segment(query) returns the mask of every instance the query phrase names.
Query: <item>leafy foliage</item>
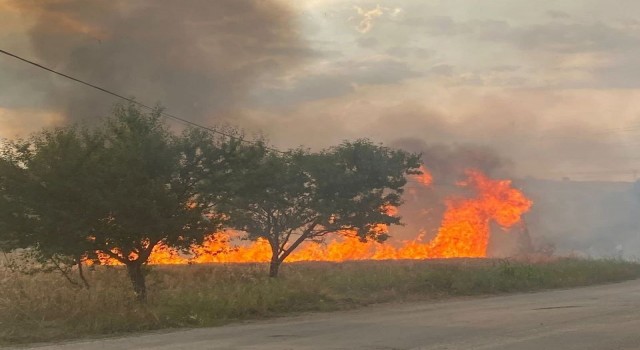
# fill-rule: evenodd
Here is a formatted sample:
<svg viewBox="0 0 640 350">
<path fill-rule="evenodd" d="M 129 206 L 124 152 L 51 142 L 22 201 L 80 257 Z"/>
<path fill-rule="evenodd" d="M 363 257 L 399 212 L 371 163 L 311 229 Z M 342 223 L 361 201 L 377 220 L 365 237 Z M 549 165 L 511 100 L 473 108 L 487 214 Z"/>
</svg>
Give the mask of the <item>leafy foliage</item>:
<svg viewBox="0 0 640 350">
<path fill-rule="evenodd" d="M 356 234 L 363 240 L 372 239 L 381 241 L 387 239 L 387 234 L 379 229 L 380 225 L 400 224 L 400 218 L 389 211 L 388 207 L 396 207 L 400 205 L 406 174 L 418 173 L 418 156 L 377 145 L 365 140 L 354 142 L 346 142 L 339 146 L 317 153 L 299 149 L 282 154 L 273 152 L 254 152 L 250 167 L 243 171 L 242 180 L 234 185 L 218 209 L 229 218 L 228 224 L 233 228 L 247 232 L 251 239 L 263 238 L 268 241 L 273 252 L 270 275 L 276 276 L 280 265 L 304 240 L 317 240 L 329 233 Z"/>
<path fill-rule="evenodd" d="M 270 243 L 273 253 L 270 275 L 277 275 L 280 264 L 305 240 L 321 240 L 327 233 L 338 233 L 383 241 L 388 237 L 381 226 L 400 224 L 400 219 L 389 207 L 399 207 L 406 175 L 418 173 L 418 156 L 374 144 L 366 140 L 350 142 L 316 153 L 303 149 L 282 153 L 272 151 L 263 142 L 245 143 L 241 134 L 231 139 L 216 138 L 207 132 L 189 129 L 177 136 L 162 122 L 160 109 L 148 114 L 131 105 L 117 105 L 112 115 L 96 128 L 68 127 L 42 131 L 25 140 L 12 142 L 3 147 L 0 162 L 0 244 L 10 247 L 28 246 L 38 259 L 56 266 L 78 264 L 86 258 L 98 263 L 103 255 L 125 264 L 137 295 L 142 299 L 147 295 L 143 268 L 155 246 L 161 243 L 172 247 L 185 248 L 202 241 L 206 234 L 219 229 L 226 223 L 228 227 L 245 231 L 251 239 L 264 238 Z"/>
<path fill-rule="evenodd" d="M 4 210 L 0 222 L 23 245 L 33 247 L 41 260 L 48 261 L 65 258 L 77 263 L 86 258 L 99 262 L 98 252 L 125 264 L 137 294 L 142 299 L 147 294 L 142 267 L 146 262 L 155 246 L 161 242 L 173 247 L 186 247 L 203 239 L 205 234 L 219 228 L 222 219 L 211 210 L 216 192 L 204 196 L 199 191 L 203 178 L 224 178 L 219 173 L 227 172 L 229 168 L 221 166 L 225 155 L 237 148 L 238 141 L 226 142 L 201 131 L 189 130 L 178 136 L 170 132 L 161 119 L 160 109 L 146 115 L 132 105 L 118 105 L 114 110 L 113 116 L 105 120 L 102 126 L 91 130 L 74 127 L 60 128 L 39 133 L 27 140 L 13 142 L 7 147 L 2 158 L 1 194 L 1 206 L 14 207 L 10 212 Z M 223 184 L 218 181 L 211 189 Z"/>
<path fill-rule="evenodd" d="M 87 239 L 87 233 L 96 228 L 95 224 L 105 213 L 98 205 L 101 199 L 99 187 L 95 186 L 96 174 L 93 173 L 99 164 L 99 151 L 101 139 L 98 135 L 73 127 L 40 132 L 30 139 L 14 142 L 12 151 L 13 170 L 9 180 L 10 188 L 4 189 L 13 204 L 19 203 L 20 214 L 27 222 L 17 230 L 20 234 L 18 238 L 23 245 L 35 244 L 40 257 L 45 260 L 58 255 L 74 257 L 78 259 L 91 247 Z"/>
<path fill-rule="evenodd" d="M 107 210 L 100 222 L 100 229 L 93 233 L 93 245 L 124 264 L 139 260 L 146 260 L 156 244 L 163 242 L 169 245 L 183 247 L 202 239 L 203 233 L 216 228 L 218 223 L 213 215 L 203 216 L 209 204 L 200 200 L 197 189 L 204 170 L 201 165 L 203 156 L 200 147 L 210 141 L 201 134 L 191 132 L 178 137 L 171 134 L 160 120 L 159 111 L 146 116 L 134 107 L 118 107 L 113 119 L 108 120 L 105 132 L 105 146 L 100 168 L 102 206 Z"/>
<path fill-rule="evenodd" d="M 9 145 L 4 144 L 0 150 L 0 251 L 8 251 L 18 247 L 17 234 L 16 232 L 21 223 L 24 216 L 24 211 L 20 209 L 22 207 L 17 198 L 10 193 L 12 186 L 12 180 L 19 171 L 10 160 Z"/>
</svg>

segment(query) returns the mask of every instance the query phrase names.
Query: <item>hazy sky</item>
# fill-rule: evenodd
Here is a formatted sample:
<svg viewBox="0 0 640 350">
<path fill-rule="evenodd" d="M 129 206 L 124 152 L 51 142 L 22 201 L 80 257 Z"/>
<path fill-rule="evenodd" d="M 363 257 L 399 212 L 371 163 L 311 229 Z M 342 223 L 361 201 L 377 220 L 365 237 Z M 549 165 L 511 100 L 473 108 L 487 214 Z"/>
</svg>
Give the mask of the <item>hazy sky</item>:
<svg viewBox="0 0 640 350">
<path fill-rule="evenodd" d="M 346 138 L 367 137 L 381 142 L 402 144 L 408 140 L 442 144 L 461 144 L 482 147 L 510 160 L 515 175 L 555 178 L 631 180 L 633 169 L 640 169 L 640 21 L 635 19 L 640 2 L 629 0 L 608 1 L 452 0 L 443 1 L 411 0 L 377 1 L 324 0 L 263 1 L 259 0 L 183 1 L 156 1 L 0 0 L 0 47 L 152 104 L 160 101 L 171 112 L 205 124 L 230 123 L 267 134 L 276 146 L 328 146 Z M 88 120 L 107 113 L 113 99 L 88 91 L 5 57 L 0 57 L 0 137 L 12 137 L 70 120 Z"/>
</svg>

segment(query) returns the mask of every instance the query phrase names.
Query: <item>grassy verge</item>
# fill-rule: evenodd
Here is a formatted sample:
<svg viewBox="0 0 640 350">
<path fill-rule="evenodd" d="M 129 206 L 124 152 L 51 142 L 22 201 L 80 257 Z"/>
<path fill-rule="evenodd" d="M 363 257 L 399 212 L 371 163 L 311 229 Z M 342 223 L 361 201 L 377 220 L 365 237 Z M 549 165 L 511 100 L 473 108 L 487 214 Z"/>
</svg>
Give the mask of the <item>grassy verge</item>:
<svg viewBox="0 0 640 350">
<path fill-rule="evenodd" d="M 100 268 L 86 273 L 93 287 L 89 291 L 74 288 L 59 275 L 53 273 L 26 275 L 0 270 L 0 345 L 54 340 L 174 327 L 193 327 L 217 325 L 236 320 L 264 318 L 298 312 L 347 309 L 369 304 L 390 301 L 421 300 L 454 296 L 492 294 L 578 286 L 626 280 L 640 277 L 640 264 L 618 261 L 564 259 L 551 262 L 536 264 L 495 260 L 413 261 L 288 264 L 284 266 L 279 279 L 265 277 L 265 265 L 202 265 L 153 267 L 148 275 L 149 301 L 144 307 L 134 302 L 125 272 L 117 268 Z"/>
</svg>

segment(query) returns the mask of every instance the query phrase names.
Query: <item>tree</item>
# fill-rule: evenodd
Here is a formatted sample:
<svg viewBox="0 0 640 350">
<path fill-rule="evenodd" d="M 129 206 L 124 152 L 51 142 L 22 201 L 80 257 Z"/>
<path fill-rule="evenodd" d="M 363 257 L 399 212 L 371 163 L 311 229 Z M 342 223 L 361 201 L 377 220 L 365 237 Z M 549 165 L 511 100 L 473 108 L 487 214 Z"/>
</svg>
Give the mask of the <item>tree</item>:
<svg viewBox="0 0 640 350">
<path fill-rule="evenodd" d="M 19 230 L 20 241 L 30 245 L 44 258 L 71 257 L 77 264 L 83 259 L 91 259 L 99 263 L 98 254 L 103 254 L 124 264 L 136 295 L 141 300 L 146 299 L 146 286 L 143 268 L 155 246 L 161 243 L 174 247 L 184 248 L 202 240 L 206 234 L 218 228 L 221 222 L 220 217 L 211 211 L 213 197 L 201 195 L 198 190 L 205 175 L 216 178 L 215 172 L 225 172 L 221 158 L 228 149 L 227 143 L 239 143 L 214 138 L 211 134 L 191 129 L 178 136 L 172 133 L 162 121 L 159 109 L 147 115 L 133 105 L 117 105 L 114 114 L 99 127 L 92 130 L 71 127 L 42 132 L 25 141 L 13 143 L 10 162 L 14 169 L 20 170 L 12 178 L 12 189 L 5 192 L 7 198 L 19 198 L 25 205 L 21 214 L 29 218 L 29 224 Z"/>
<path fill-rule="evenodd" d="M 317 153 L 299 149 L 282 154 L 264 149 L 252 153 L 251 167 L 244 170 L 241 175 L 243 180 L 235 183 L 217 209 L 228 217 L 228 225 L 232 228 L 246 232 L 251 239 L 263 238 L 269 242 L 272 252 L 269 275 L 275 278 L 283 261 L 304 241 L 321 239 L 329 233 L 352 234 L 363 240 L 372 239 L 383 242 L 387 237 L 386 233 L 378 228 L 382 225 L 400 224 L 400 218 L 387 208 L 399 206 L 407 174 L 419 174 L 419 156 L 373 144 L 365 139 L 354 142 L 346 142 L 336 147 Z"/>
<path fill-rule="evenodd" d="M 216 142 L 210 134 L 191 129 L 179 136 L 173 135 L 162 121 L 159 109 L 147 116 L 132 105 L 116 107 L 114 117 L 108 120 L 104 131 L 105 146 L 100 168 L 101 183 L 96 185 L 103 189 L 101 207 L 107 210 L 105 215 L 100 221 L 99 228 L 91 233 L 92 251 L 98 251 L 124 264 L 126 268 L 135 292 L 139 299 L 146 298 L 146 288 L 143 268 L 155 247 L 161 243 L 173 247 L 186 248 L 195 243 L 201 242 L 206 234 L 218 228 L 221 222 L 216 214 L 209 210 L 211 205 L 208 197 L 200 195 L 198 189 L 205 173 L 219 170 L 203 167 L 204 158 L 218 156 Z M 209 158 L 209 163 L 215 162 Z"/>
<path fill-rule="evenodd" d="M 93 173 L 99 164 L 98 159 L 101 137 L 96 133 L 74 127 L 44 130 L 27 140 L 20 140 L 9 144 L 4 150 L 4 161 L 2 181 L 7 186 L 1 189 L 8 209 L 0 220 L 13 234 L 14 246 L 26 247 L 31 246 L 36 259 L 42 263 L 50 262 L 68 277 L 63 266 L 76 265 L 81 269 L 81 260 L 90 246 L 86 234 L 95 228 L 95 222 L 103 216 L 95 204 L 100 202 L 99 190 L 95 185 L 96 177 Z M 81 274 L 83 281 L 88 285 Z"/>
<path fill-rule="evenodd" d="M 9 144 L 1 144 L 0 155 L 0 251 L 5 252 L 12 250 L 20 246 L 17 237 L 18 228 L 23 222 L 23 210 L 21 210 L 21 204 L 10 192 L 12 188 L 12 180 L 19 171 L 10 160 L 11 157 Z"/>
</svg>

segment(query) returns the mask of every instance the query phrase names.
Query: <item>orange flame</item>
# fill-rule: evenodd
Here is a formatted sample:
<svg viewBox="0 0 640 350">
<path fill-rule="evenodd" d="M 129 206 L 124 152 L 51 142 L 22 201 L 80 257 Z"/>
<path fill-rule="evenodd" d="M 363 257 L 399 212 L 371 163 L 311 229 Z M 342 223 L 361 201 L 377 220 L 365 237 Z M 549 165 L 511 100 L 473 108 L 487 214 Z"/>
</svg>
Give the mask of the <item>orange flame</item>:
<svg viewBox="0 0 640 350">
<path fill-rule="evenodd" d="M 426 168 L 423 164 L 419 168 L 419 170 L 423 173 L 418 175 L 414 175 L 415 179 L 420 183 L 426 186 L 430 186 L 433 182 L 433 178 L 431 174 Z"/>
<path fill-rule="evenodd" d="M 438 234 L 430 245 L 432 257 L 450 258 L 455 257 L 486 257 L 490 231 L 489 223 L 493 220 L 503 227 L 508 228 L 519 222 L 522 215 L 530 209 L 532 202 L 520 191 L 511 187 L 511 180 L 491 180 L 478 171 L 467 171 L 468 180 L 460 185 L 467 186 L 474 186 L 478 192 L 478 196 L 472 199 L 462 200 L 449 200 L 442 224 Z"/>
<path fill-rule="evenodd" d="M 510 180 L 493 180 L 478 171 L 470 170 L 467 174 L 467 180 L 457 185 L 473 188 L 477 192 L 475 197 L 466 199 L 456 198 L 449 198 L 446 203 L 446 209 L 441 225 L 435 238 L 430 241 L 424 241 L 425 232 L 420 232 L 415 239 L 403 242 L 397 247 L 388 243 L 362 242 L 354 235 L 340 235 L 331 239 L 326 243 L 309 242 L 302 245 L 287 258 L 287 262 L 306 261 L 322 261 L 371 260 L 448 258 L 461 257 L 486 257 L 490 234 L 490 225 L 492 221 L 504 228 L 511 227 L 519 222 L 522 215 L 530 209 L 532 202 L 518 189 L 513 188 Z M 269 262 L 271 257 L 271 249 L 269 243 L 263 238 L 249 244 L 237 244 L 240 233 L 224 232 L 210 235 L 202 245 L 191 247 L 191 254 L 185 256 L 162 244 L 155 247 L 149 261 L 150 264 L 225 263 Z M 422 166 L 422 174 L 417 176 L 419 182 L 428 187 L 432 182 L 431 174 Z M 384 208 L 389 215 L 397 214 L 398 208 L 390 206 Z M 102 264 L 119 264 L 114 261 L 103 257 Z M 374 229 L 388 232 L 387 225 L 379 225 Z"/>
</svg>

